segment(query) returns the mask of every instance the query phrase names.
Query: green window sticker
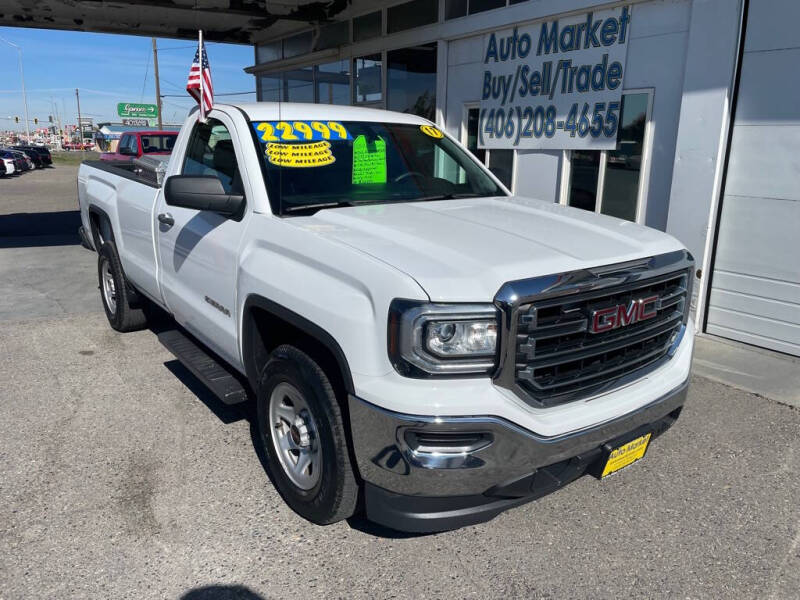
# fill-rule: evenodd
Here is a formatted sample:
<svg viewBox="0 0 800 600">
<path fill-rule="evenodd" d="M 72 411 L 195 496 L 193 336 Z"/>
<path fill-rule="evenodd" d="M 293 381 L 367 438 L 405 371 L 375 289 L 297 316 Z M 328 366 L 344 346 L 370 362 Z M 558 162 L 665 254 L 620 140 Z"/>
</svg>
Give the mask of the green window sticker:
<svg viewBox="0 0 800 600">
<path fill-rule="evenodd" d="M 363 134 L 354 139 L 352 149 L 353 155 L 352 184 L 356 185 L 363 184 L 387 183 L 386 153 L 386 142 L 378 136 L 373 142 L 368 142 Z"/>
</svg>

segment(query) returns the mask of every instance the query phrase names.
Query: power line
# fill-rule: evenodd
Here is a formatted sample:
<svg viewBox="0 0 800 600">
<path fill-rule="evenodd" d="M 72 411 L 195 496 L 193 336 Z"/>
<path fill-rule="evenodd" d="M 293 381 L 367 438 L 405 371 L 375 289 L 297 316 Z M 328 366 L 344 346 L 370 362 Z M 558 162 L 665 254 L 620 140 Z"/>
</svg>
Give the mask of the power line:
<svg viewBox="0 0 800 600">
<path fill-rule="evenodd" d="M 180 104 L 170 101 L 165 100 L 161 103 L 166 104 L 172 106 L 177 107 L 184 110 L 188 110 L 192 108 L 194 106 L 192 105 L 184 105 Z"/>
<path fill-rule="evenodd" d="M 146 68 L 142 87 L 142 91 L 140 97 L 140 102 L 142 102 L 144 98 L 144 94 L 147 81 L 147 76 L 148 76 L 151 53 L 152 52 L 148 52 L 148 57 L 146 61 Z"/>
<path fill-rule="evenodd" d="M 100 90 L 95 90 L 88 88 L 80 88 L 82 93 L 87 94 L 103 95 L 113 97 L 119 96 L 119 92 L 111 92 Z M 42 93 L 74 90 L 74 88 L 37 88 L 28 90 L 29 91 Z M 0 90 L 0 93 L 18 93 L 22 90 L 18 89 L 16 90 Z"/>
<path fill-rule="evenodd" d="M 190 48 L 197 48 L 199 44 L 190 44 L 186 45 L 172 46 L 163 47 L 159 47 L 159 51 L 170 50 L 174 50 Z M 206 43 L 210 45 L 210 42 Z"/>
<path fill-rule="evenodd" d="M 246 92 L 220 93 L 215 93 L 213 97 L 222 96 L 235 96 L 240 95 L 255 94 L 255 91 L 248 91 Z M 188 96 L 188 94 L 162 94 L 161 97 L 183 97 Z"/>
<path fill-rule="evenodd" d="M 165 83 L 179 90 L 184 91 L 185 91 L 185 87 L 177 84 L 171 81 L 165 80 L 162 76 L 161 79 L 162 83 Z"/>
<path fill-rule="evenodd" d="M 168 46 L 163 48 L 159 46 L 159 51 L 164 50 L 176 50 L 189 48 L 193 48 L 197 49 L 199 44 L 195 43 L 191 44 L 172 46 Z M 204 41 L 204 45 L 208 46 L 211 45 L 226 44 L 223 42 L 214 42 Z M 225 45 L 230 45 L 229 43 Z"/>
</svg>

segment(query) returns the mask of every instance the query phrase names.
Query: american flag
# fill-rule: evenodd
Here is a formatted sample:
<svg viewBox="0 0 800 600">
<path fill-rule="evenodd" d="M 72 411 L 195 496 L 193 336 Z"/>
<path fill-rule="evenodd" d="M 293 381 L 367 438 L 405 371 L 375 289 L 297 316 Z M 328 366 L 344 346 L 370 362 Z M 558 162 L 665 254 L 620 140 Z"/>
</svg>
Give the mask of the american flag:
<svg viewBox="0 0 800 600">
<path fill-rule="evenodd" d="M 197 101 L 200 106 L 200 120 L 205 121 L 206 116 L 213 106 L 213 88 L 210 67 L 204 45 L 201 37 L 190 71 L 186 88 L 187 92 Z M 202 53 L 202 68 L 200 57 Z"/>
</svg>

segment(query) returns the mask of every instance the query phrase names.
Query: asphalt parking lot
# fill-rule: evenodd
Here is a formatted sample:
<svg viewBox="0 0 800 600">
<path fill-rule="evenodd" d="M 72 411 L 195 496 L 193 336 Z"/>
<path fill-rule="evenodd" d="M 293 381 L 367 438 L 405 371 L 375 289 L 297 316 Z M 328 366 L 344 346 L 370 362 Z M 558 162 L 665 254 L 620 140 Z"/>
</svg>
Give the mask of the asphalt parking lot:
<svg viewBox="0 0 800 600">
<path fill-rule="evenodd" d="M 96 255 L 78 246 L 74 167 L 58 167 L 0 181 L 0 598 L 381 598 L 608 598 L 633 597 L 738 598 L 797 598 L 800 593 L 800 410 L 695 376 L 687 406 L 676 426 L 654 444 L 644 461 L 602 482 L 586 477 L 554 494 L 501 515 L 489 523 L 435 535 L 405 536 L 356 519 L 323 528 L 307 523 L 287 508 L 272 486 L 253 448 L 247 411 L 219 404 L 158 342 L 151 330 L 119 335 L 108 327 L 97 292 Z"/>
</svg>

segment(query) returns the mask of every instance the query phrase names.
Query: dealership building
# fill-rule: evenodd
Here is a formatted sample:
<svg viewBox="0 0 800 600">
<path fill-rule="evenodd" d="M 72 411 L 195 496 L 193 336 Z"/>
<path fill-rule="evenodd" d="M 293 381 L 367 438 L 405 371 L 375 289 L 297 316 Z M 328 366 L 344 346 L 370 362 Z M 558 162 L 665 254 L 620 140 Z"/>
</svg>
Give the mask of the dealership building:
<svg viewBox="0 0 800 600">
<path fill-rule="evenodd" d="M 611 215 L 667 231 L 685 243 L 696 259 L 695 312 L 698 325 L 708 333 L 800 356 L 800 77 L 800 3 L 795 0 L 664 0 L 613 2 L 586 0 L 413 0 L 402 2 L 354 2 L 326 24 L 301 24 L 265 32 L 255 45 L 255 64 L 246 70 L 255 76 L 259 100 L 360 105 L 424 115 L 470 148 L 514 193 Z"/>
<path fill-rule="evenodd" d="M 800 355 L 800 82 L 800 1 L 796 0 L 492 0 L 219 0 L 163 2 L 154 11 L 152 0 L 118 0 L 112 3 L 13 0 L 0 16 L 0 24 L 195 39 L 200 28 L 208 40 L 253 44 L 254 64 L 248 67 L 260 100 L 360 105 L 421 114 L 469 147 L 514 193 L 614 216 L 670 232 L 689 248 L 696 260 L 693 306 L 699 330 L 795 356 Z"/>
</svg>

